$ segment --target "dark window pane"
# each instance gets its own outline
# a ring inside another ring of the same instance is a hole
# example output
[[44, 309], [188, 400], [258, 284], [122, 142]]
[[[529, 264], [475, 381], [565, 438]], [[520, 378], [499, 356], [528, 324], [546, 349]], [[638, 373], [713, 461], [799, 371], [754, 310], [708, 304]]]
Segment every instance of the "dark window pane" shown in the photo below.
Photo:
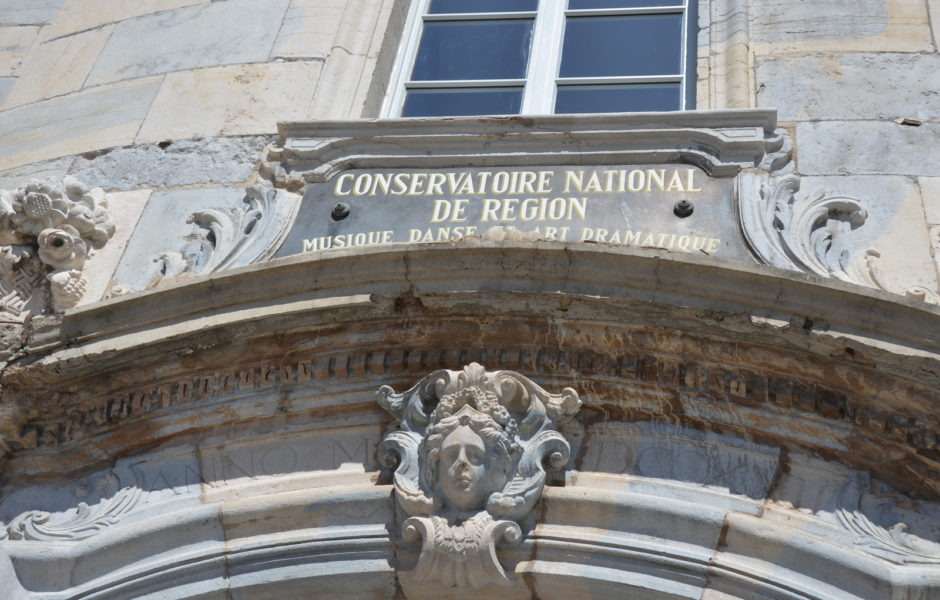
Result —
[[560, 77], [623, 76], [639, 75], [680, 74], [681, 68], [682, 14], [664, 14], [660, 15], [638, 15], [603, 17], [573, 17], [567, 18], [560, 71]]
[[679, 83], [648, 83], [650, 84], [596, 85], [558, 86], [555, 110], [556, 114], [577, 113], [659, 111], [679, 110], [681, 106]]
[[408, 91], [402, 113], [402, 117], [421, 116], [446, 116], [500, 114], [519, 114], [522, 97], [522, 88], [499, 88], [477, 89], [455, 88], [457, 89], [412, 89]]
[[509, 79], [525, 77], [531, 38], [532, 20], [498, 20], [486, 21], [429, 22], [425, 24], [411, 80], [484, 79]]
[[428, 13], [433, 14], [500, 12], [535, 11], [537, 7], [537, 0], [432, 0]]
[[571, 10], [586, 9], [619, 8], [632, 8], [649, 7], [672, 6], [683, 6], [683, 0], [569, 0], [568, 8]]

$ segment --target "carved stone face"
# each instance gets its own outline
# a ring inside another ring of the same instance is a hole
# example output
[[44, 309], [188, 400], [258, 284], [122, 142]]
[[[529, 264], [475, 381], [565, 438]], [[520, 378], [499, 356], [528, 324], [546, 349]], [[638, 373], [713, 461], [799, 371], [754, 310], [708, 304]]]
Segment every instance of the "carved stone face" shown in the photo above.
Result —
[[445, 437], [440, 450], [439, 475], [442, 491], [447, 501], [447, 505], [458, 510], [468, 510], [482, 507], [483, 501], [489, 490], [486, 484], [486, 447], [480, 436], [467, 426], [460, 426]]

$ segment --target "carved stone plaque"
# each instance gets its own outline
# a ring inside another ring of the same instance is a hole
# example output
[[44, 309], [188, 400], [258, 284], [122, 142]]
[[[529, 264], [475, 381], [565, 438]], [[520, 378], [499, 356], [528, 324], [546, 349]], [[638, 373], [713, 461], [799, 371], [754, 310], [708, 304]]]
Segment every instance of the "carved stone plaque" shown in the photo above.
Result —
[[713, 178], [697, 167], [682, 164], [652, 165], [459, 168], [426, 170], [348, 170], [326, 182], [308, 185], [298, 217], [277, 257], [334, 248], [372, 246], [404, 242], [444, 242], [474, 235], [493, 240], [546, 240], [654, 248], [677, 252], [753, 262], [736, 225], [733, 178]]

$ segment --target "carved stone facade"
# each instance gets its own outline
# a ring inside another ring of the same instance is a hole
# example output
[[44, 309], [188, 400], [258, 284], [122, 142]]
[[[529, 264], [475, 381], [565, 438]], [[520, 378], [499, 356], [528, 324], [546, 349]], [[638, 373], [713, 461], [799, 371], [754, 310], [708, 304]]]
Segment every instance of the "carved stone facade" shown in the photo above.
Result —
[[[693, 0], [671, 8], [698, 19], [697, 40], [681, 80], [695, 86], [688, 112], [378, 118], [415, 0], [143, 0], [124, 2], [9, 0], [0, 4], [0, 412], [0, 600], [289, 600], [324, 599], [567, 600], [574, 598], [669, 600], [934, 600], [940, 596], [940, 122], [940, 16], [933, 0]], [[533, 40], [564, 33], [565, 19], [596, 19], [573, 8], [554, 25], [534, 24]], [[651, 16], [638, 5], [617, 19]]]

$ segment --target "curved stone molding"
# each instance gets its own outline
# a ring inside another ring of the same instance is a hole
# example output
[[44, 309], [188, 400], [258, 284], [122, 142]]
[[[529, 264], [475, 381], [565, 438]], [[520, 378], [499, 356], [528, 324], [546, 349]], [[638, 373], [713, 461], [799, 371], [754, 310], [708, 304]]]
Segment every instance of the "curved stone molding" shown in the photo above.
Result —
[[568, 387], [560, 394], [550, 394], [520, 374], [508, 371], [486, 372], [482, 366], [473, 362], [460, 372], [445, 370], [434, 372], [408, 391], [398, 395], [388, 385], [379, 389], [379, 404], [398, 420], [398, 430], [388, 434], [378, 448], [382, 463], [395, 468], [394, 485], [397, 502], [409, 516], [401, 528], [405, 541], [422, 541], [417, 567], [405, 578], [416, 583], [479, 588], [492, 584], [506, 585], [513, 582], [496, 559], [496, 544], [503, 540], [514, 544], [523, 538], [518, 521], [527, 516], [541, 496], [548, 470], [563, 469], [570, 455], [570, 445], [555, 428], [571, 420], [582, 404], [576, 392]]
[[431, 168], [461, 166], [585, 165], [663, 163], [693, 163], [715, 177], [727, 177], [757, 165], [772, 164], [778, 166], [790, 160], [790, 150], [785, 131], [777, 129], [775, 110], [684, 112], [578, 116], [552, 115], [521, 117], [418, 119], [389, 119], [380, 121], [336, 121], [279, 123], [280, 142], [267, 148], [260, 167], [261, 174], [283, 189], [300, 190], [308, 183], [326, 181], [342, 170], [361, 168]]
[[0, 530], [0, 540], [56, 541], [61, 540], [81, 540], [92, 536], [107, 528], [117, 524], [121, 517], [136, 507], [142, 495], [142, 491], [136, 486], [120, 487], [120, 479], [114, 471], [109, 471], [95, 482], [91, 491], [103, 499], [93, 507], [81, 501], [76, 508], [59, 514], [36, 510], [27, 511], [14, 518], [7, 526]]
[[[61, 311], [76, 305], [85, 293], [86, 283], [82, 276], [82, 269], [93, 250], [102, 248], [114, 234], [115, 228], [108, 215], [106, 194], [99, 188], [90, 189], [73, 177], [65, 176], [61, 182], [32, 180], [28, 184], [13, 191], [0, 190], [0, 243], [5, 244], [0, 250], [0, 286], [2, 309], [22, 319], [28, 313], [40, 313], [50, 306], [54, 311]], [[49, 294], [41, 290], [43, 279], [49, 283]]]
[[200, 275], [237, 267], [270, 258], [283, 241], [299, 207], [299, 198], [291, 194], [286, 194], [268, 186], [257, 184], [246, 188], [243, 203], [237, 211], [229, 212], [210, 208], [191, 213], [185, 222], [196, 225], [198, 232], [181, 250], [158, 253], [153, 260], [161, 264], [162, 279], [166, 279], [184, 274]]

